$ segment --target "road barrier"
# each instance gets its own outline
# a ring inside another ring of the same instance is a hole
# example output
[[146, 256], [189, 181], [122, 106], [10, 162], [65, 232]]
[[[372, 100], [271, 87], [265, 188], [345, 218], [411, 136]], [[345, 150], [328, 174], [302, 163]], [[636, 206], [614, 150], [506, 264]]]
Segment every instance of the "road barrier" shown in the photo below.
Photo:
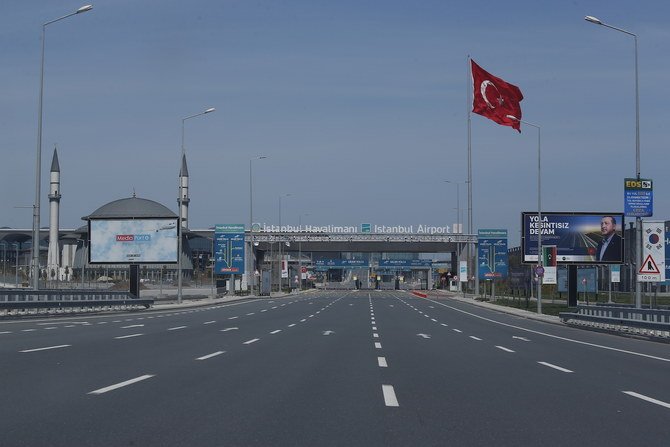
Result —
[[0, 315], [46, 314], [72, 312], [85, 312], [107, 310], [126, 310], [152, 307], [154, 299], [143, 299], [135, 298], [127, 292], [91, 290], [15, 290], [0, 290]]
[[589, 326], [598, 329], [635, 334], [670, 340], [670, 310], [660, 309], [643, 309], [635, 308], [629, 305], [614, 305], [603, 304], [599, 305], [579, 305], [576, 312], [560, 312], [559, 317], [567, 324]]

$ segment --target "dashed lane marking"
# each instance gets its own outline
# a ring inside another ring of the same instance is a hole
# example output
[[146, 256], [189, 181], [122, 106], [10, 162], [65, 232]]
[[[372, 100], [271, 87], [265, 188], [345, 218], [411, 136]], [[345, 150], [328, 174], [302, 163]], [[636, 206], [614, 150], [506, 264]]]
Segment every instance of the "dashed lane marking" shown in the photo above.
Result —
[[102, 388], [89, 392], [88, 394], [98, 395], [124, 387], [141, 381], [154, 377], [154, 375], [145, 375], [132, 379]]

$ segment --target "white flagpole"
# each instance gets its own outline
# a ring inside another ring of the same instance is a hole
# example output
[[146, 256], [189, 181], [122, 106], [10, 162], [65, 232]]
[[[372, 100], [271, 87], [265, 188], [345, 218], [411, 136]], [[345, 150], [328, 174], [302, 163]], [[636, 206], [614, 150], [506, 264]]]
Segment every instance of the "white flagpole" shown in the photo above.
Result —
[[[468, 71], [467, 90], [467, 148], [468, 178], [467, 182], [468, 186], [468, 234], [472, 236], [473, 232], [472, 193], [473, 186], [472, 175], [472, 160], [471, 127], [471, 113], [472, 101], [471, 93], [473, 86], [473, 80], [471, 68], [472, 65], [470, 55], [468, 55], [467, 60]], [[475, 248], [473, 243], [468, 243], [468, 274], [473, 275], [475, 279], [475, 296], [479, 296], [479, 279], [476, 271], [477, 263], [473, 263]]]

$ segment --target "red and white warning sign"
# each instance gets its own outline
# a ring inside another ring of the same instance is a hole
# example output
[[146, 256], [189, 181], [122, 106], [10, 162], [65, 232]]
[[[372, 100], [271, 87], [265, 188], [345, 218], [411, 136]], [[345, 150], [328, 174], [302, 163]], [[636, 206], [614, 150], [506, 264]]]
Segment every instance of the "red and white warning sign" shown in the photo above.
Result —
[[643, 221], [642, 226], [643, 258], [644, 262], [640, 266], [638, 273], [638, 281], [643, 282], [660, 282], [665, 281], [665, 229], [664, 222], [650, 221]]

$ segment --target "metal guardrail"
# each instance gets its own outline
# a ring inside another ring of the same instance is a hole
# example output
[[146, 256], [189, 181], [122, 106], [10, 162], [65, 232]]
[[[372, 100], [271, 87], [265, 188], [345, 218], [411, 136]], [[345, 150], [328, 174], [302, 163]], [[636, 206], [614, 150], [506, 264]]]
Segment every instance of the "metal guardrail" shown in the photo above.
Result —
[[0, 290], [0, 311], [5, 314], [13, 310], [36, 310], [40, 313], [62, 312], [67, 309], [72, 310], [90, 311], [112, 309], [148, 308], [154, 303], [154, 299], [146, 299], [134, 298], [127, 292], [91, 290], [11, 290]]
[[563, 322], [570, 324], [587, 325], [602, 329], [665, 338], [670, 338], [670, 310], [662, 309], [641, 309], [630, 306], [614, 305], [579, 305], [576, 312], [561, 312], [559, 316]]

